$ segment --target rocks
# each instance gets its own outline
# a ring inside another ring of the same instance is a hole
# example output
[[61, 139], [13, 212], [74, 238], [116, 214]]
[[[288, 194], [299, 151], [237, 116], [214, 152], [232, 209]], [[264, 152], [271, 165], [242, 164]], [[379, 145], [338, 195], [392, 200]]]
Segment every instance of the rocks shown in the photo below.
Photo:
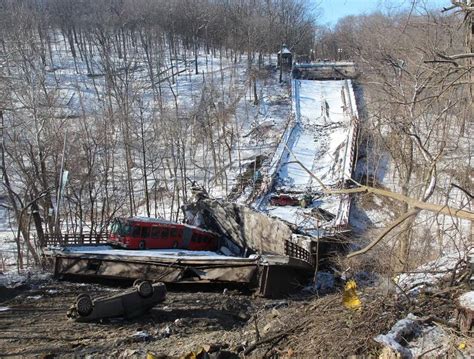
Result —
[[184, 324], [184, 320], [180, 318], [179, 318], [175, 320], [174, 323], [176, 326], [183, 326]]
[[[125, 350], [119, 353], [116, 353], [119, 355], [115, 356], [120, 359], [131, 358], [143, 358], [147, 355], [145, 350], [143, 349], [125, 349]], [[111, 356], [109, 357], [114, 357], [111, 352]]]
[[206, 344], [202, 345], [202, 348], [208, 353], [214, 353], [220, 351], [221, 349], [225, 349], [228, 348], [228, 344], [216, 343], [212, 343], [214, 344]]
[[450, 345], [451, 337], [440, 326], [432, 325], [424, 325], [420, 323], [420, 318], [410, 314], [405, 318], [398, 321], [386, 335], [379, 335], [373, 339], [384, 345], [383, 353], [380, 357], [385, 359], [400, 358], [408, 359], [413, 358], [417, 358], [429, 352], [429, 357], [445, 357], [447, 351]]
[[276, 301], [273, 301], [265, 304], [264, 307], [266, 309], [270, 309], [272, 308], [277, 309], [283, 307], [288, 307], [289, 303], [287, 300], [280, 300]]
[[402, 341], [405, 338], [410, 336], [414, 333], [419, 330], [419, 326], [416, 320], [418, 318], [411, 314], [409, 314], [406, 318], [398, 321], [387, 334], [382, 335], [378, 335], [374, 340], [388, 347], [394, 351], [398, 353], [404, 358], [412, 358], [412, 354], [410, 350], [406, 348], [402, 345]]
[[[114, 319], [101, 324], [93, 323], [81, 323], [65, 320], [64, 313], [68, 303], [74, 300], [79, 293], [87, 292], [96, 298], [110, 294], [109, 287], [93, 284], [81, 284], [61, 281], [53, 283], [42, 288], [42, 292], [30, 289], [0, 305], [11, 309], [0, 314], [4, 330], [2, 335], [11, 338], [2, 342], [2, 351], [19, 355], [23, 353], [56, 353], [59, 357], [66, 356], [84, 357], [89, 354], [93, 357], [116, 358], [121, 357], [146, 358], [147, 352], [164, 353], [173, 358], [177, 358], [189, 351], [198, 349], [201, 344], [209, 344], [212, 348], [221, 347], [217, 352], [209, 353], [210, 358], [232, 358], [234, 350], [226, 349], [222, 343], [228, 343], [233, 347], [245, 339], [241, 337], [245, 327], [254, 328], [253, 323], [247, 324], [247, 319], [266, 302], [262, 297], [253, 298], [230, 287], [224, 296], [222, 291], [177, 291], [170, 293], [165, 306], [157, 306], [141, 317], [132, 320]], [[48, 300], [31, 300], [26, 297], [43, 293]], [[33, 334], [26, 336], [18, 336], [19, 328], [27, 328]], [[14, 309], [25, 305], [35, 309], [26, 311]], [[5, 325], [11, 318], [15, 323], [10, 326]], [[51, 290], [56, 290], [57, 294], [47, 294]], [[253, 334], [248, 340], [255, 339]]]
[[165, 338], [169, 337], [172, 333], [172, 331], [170, 327], [170, 326], [166, 325], [168, 326], [166, 326], [162, 329], [159, 331], [159, 335], [164, 338]]
[[147, 331], [143, 330], [139, 330], [132, 335], [132, 337], [134, 340], [135, 341], [151, 341], [153, 338]]
[[209, 359], [237, 359], [240, 357], [235, 353], [224, 349], [228, 348], [228, 344], [205, 344], [200, 346], [199, 350], [190, 352], [179, 357], [184, 358]]
[[271, 330], [273, 326], [273, 322], [270, 322], [266, 324], [263, 328], [263, 334], [266, 334], [271, 331]]
[[250, 318], [251, 317], [249, 313], [245, 311], [241, 311], [237, 314], [237, 318], [243, 321], [248, 321]]

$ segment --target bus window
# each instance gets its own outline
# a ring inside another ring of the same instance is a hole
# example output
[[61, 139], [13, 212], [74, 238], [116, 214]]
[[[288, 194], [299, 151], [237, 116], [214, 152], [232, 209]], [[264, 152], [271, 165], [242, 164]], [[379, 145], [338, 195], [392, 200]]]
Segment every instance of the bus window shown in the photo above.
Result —
[[144, 238], [148, 238], [150, 233], [150, 227], [142, 227], [141, 237]]
[[169, 234], [169, 230], [168, 229], [164, 229], [162, 232], [162, 238], [168, 238]]
[[129, 235], [131, 230], [131, 226], [117, 218], [115, 218], [110, 227], [110, 232], [115, 235]]
[[176, 237], [177, 235], [177, 229], [173, 228], [172, 228], [170, 232], [171, 237]]
[[141, 234], [141, 227], [139, 226], [132, 226], [132, 231], [131, 235], [134, 237], [139, 237]]
[[160, 227], [152, 227], [151, 232], [151, 237], [154, 238], [159, 238], [160, 236]]

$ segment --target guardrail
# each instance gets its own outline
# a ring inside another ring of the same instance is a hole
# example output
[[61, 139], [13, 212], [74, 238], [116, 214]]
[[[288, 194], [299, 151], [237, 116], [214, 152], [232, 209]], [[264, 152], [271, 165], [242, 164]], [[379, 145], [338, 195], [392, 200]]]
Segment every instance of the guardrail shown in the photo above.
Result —
[[312, 265], [314, 265], [313, 257], [312, 257], [311, 253], [298, 245], [286, 239], [285, 244], [285, 253], [287, 256], [295, 258], [300, 259]]
[[45, 240], [46, 246], [67, 245], [104, 244], [108, 243], [107, 242], [108, 234], [104, 233], [100, 234], [86, 233], [78, 234], [80, 233], [74, 233], [72, 234], [62, 234], [61, 236], [53, 235], [49, 234], [45, 235]]
[[[355, 154], [359, 128], [359, 119], [357, 107], [353, 90], [352, 84], [350, 80], [345, 80], [344, 87], [342, 94], [347, 114], [350, 118], [350, 128], [347, 139], [344, 158], [341, 181], [342, 188], [344, 188], [346, 181], [352, 177], [353, 168], [355, 159]], [[335, 221], [335, 227], [347, 227], [349, 222], [349, 216], [351, 201], [351, 195], [342, 195]], [[345, 93], [347, 93], [347, 98], [345, 97]]]

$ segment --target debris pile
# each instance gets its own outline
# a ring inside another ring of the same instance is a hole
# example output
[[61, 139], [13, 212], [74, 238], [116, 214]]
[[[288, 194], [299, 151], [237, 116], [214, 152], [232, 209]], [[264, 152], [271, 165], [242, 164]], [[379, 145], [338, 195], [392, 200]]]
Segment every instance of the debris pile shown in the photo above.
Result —
[[[463, 253], [450, 253], [433, 261], [426, 263], [410, 273], [403, 273], [397, 279], [398, 299], [409, 313], [406, 317], [396, 322], [387, 333], [376, 336], [374, 340], [383, 345], [383, 358], [414, 358], [426, 355], [430, 357], [451, 357], [455, 355], [462, 357], [471, 357], [474, 351], [471, 333], [474, 304], [473, 291], [466, 292], [470, 271]], [[464, 338], [466, 334], [470, 339]]]

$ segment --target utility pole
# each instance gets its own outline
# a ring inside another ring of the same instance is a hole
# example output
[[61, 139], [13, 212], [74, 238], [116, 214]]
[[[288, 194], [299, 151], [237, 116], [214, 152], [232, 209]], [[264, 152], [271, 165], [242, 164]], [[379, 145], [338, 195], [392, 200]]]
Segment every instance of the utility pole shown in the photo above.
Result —
[[67, 180], [67, 176], [68, 175], [64, 176], [64, 168], [65, 154], [67, 135], [67, 130], [65, 133], [63, 145], [62, 158], [61, 162], [59, 182], [56, 199], [55, 223], [56, 229], [56, 233], [58, 242], [61, 243], [62, 239], [61, 237], [60, 218], [60, 210], [65, 184]]
[[283, 64], [283, 43], [281, 43], [280, 52], [278, 57], [279, 61], [280, 70], [279, 73], [279, 83], [282, 83]]

